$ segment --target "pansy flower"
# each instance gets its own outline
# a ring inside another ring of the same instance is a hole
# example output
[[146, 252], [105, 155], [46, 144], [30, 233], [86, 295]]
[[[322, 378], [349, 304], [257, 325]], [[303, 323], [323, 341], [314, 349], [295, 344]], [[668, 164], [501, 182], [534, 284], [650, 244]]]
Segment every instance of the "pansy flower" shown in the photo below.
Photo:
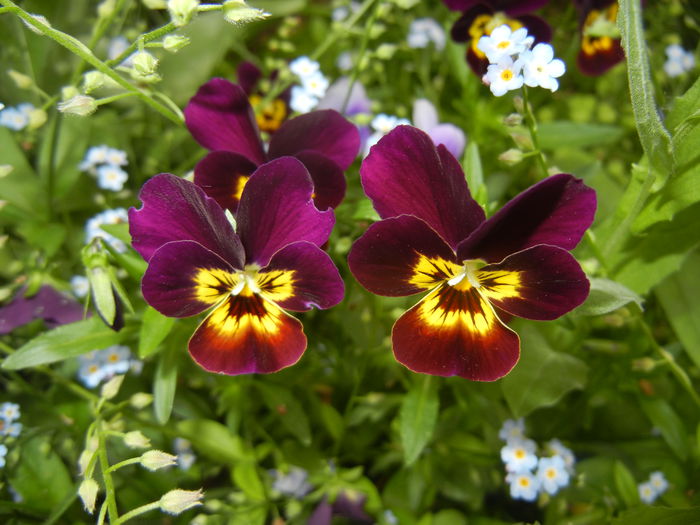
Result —
[[[260, 130], [271, 134], [278, 130], [279, 128], [289, 115], [290, 111], [290, 105], [291, 89], [287, 88], [279, 95], [269, 102], [266, 106], [256, 113], [255, 118]], [[252, 106], [254, 107], [260, 104], [264, 98], [265, 93], [261, 86], [264, 82], [262, 71], [254, 64], [247, 61], [242, 61], [237, 68], [237, 77], [238, 83], [247, 95]], [[273, 71], [269, 78], [270, 81], [274, 81], [277, 77], [277, 72]]]
[[602, 74], [624, 59], [624, 52], [621, 45], [620, 33], [616, 26], [616, 22], [618, 10], [618, 4], [616, 0], [574, 0], [580, 14], [581, 48], [577, 57], [577, 63], [581, 72], [587, 75], [594, 76]]
[[428, 291], [422, 300], [398, 319], [392, 330], [393, 351], [397, 360], [413, 371], [443, 376], [457, 375], [474, 380], [495, 380], [509, 372], [519, 358], [519, 338], [501, 319], [502, 313], [537, 320], [555, 319], [581, 304], [588, 295], [589, 283], [579, 264], [568, 251], [576, 246], [593, 219], [596, 206], [595, 192], [567, 173], [551, 176], [518, 195], [489, 219], [470, 194], [461, 166], [443, 145], [435, 146], [427, 134], [410, 126], [400, 126], [378, 141], [362, 165], [360, 171], [363, 187], [382, 220], [375, 223], [355, 242], [349, 254], [350, 269], [359, 282], [372, 293], [387, 296], [406, 296]]
[[294, 156], [303, 163], [312, 178], [314, 186], [314, 202], [320, 210], [337, 206], [345, 195], [346, 183], [343, 172], [353, 161], [359, 151], [360, 139], [356, 127], [337, 112], [332, 110], [314, 111], [286, 121], [273, 135], [266, 150], [261, 138], [257, 122], [245, 91], [239, 86], [221, 78], [215, 78], [203, 85], [185, 108], [185, 122], [194, 139], [211, 151], [195, 168], [194, 182], [223, 207], [235, 212], [247, 180], [259, 165], [282, 156]]
[[242, 193], [237, 212], [230, 222], [225, 211], [197, 185], [170, 174], [161, 174], [148, 181], [141, 190], [142, 209], [130, 209], [130, 229], [134, 247], [149, 263], [142, 282], [142, 292], [147, 302], [162, 314], [172, 317], [190, 317], [212, 309], [189, 340], [189, 351], [196, 362], [209, 371], [228, 374], [273, 372], [296, 363], [307, 346], [301, 322], [283, 310], [306, 311], [314, 307], [324, 309], [336, 305], [343, 297], [343, 283], [331, 259], [319, 246], [326, 242], [334, 224], [333, 211], [318, 211], [311, 198], [313, 185], [307, 170], [296, 158], [283, 157], [262, 165], [251, 176]]
[[549, 0], [442, 0], [449, 9], [462, 12], [461, 16], [454, 24], [451, 30], [451, 37], [456, 42], [463, 42], [467, 44], [466, 59], [473, 71], [481, 78], [486, 72], [489, 62], [484, 51], [478, 48], [479, 39], [483, 36], [491, 34], [494, 29], [504, 24], [510, 27], [513, 32], [526, 26], [528, 34], [534, 37], [534, 42], [549, 42], [552, 34], [550, 26], [541, 18], [530, 13], [546, 4]]

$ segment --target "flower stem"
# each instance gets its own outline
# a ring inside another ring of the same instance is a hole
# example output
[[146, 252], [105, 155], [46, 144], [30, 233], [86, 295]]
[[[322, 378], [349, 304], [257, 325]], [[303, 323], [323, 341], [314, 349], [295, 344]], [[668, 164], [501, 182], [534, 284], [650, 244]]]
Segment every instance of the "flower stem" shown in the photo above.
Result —
[[549, 174], [546, 160], [540, 146], [537, 131], [537, 123], [529, 101], [527, 85], [522, 87], [525, 118], [534, 149], [535, 156], [545, 178], [550, 175]]
[[111, 67], [120, 64], [133, 53], [138, 49], [140, 45], [145, 45], [146, 43], [166, 35], [176, 30], [177, 28], [173, 22], [167, 24], [150, 32], [143, 34], [138, 38], [119, 55], [113, 59], [106, 61], [105, 64]]
[[340, 112], [344, 114], [350, 99], [353, 87], [357, 79], [359, 73], [361, 61], [366, 51], [369, 39], [370, 29], [376, 20], [379, 10], [380, 4], [377, 3], [369, 18], [364, 32], [359, 51], [356, 57], [356, 61], [350, 76], [349, 85], [348, 89], [343, 101]]
[[160, 501], [156, 501], [138, 507], [131, 510], [127, 512], [122, 516], [112, 523], [114, 525], [119, 525], [135, 517], [150, 511], [158, 509], [160, 506]]
[[142, 459], [139, 457], [133, 457], [114, 464], [107, 468], [106, 472], [113, 472], [123, 467], [130, 465], [139, 463]]
[[116, 502], [114, 484], [111, 476], [110, 467], [108, 460], [104, 435], [101, 426], [101, 422], [98, 415], [97, 425], [98, 445], [98, 452], [101, 471], [105, 487], [107, 511], [109, 518], [109, 522], [113, 524], [117, 523], [119, 518]]

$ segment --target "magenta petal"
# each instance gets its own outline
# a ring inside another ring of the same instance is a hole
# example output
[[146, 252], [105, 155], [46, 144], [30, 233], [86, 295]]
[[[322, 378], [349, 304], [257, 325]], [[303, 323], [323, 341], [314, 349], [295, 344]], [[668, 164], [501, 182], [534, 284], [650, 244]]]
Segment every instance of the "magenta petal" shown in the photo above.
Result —
[[252, 95], [255, 91], [258, 83], [262, 76], [262, 72], [254, 63], [247, 61], [243, 61], [238, 66], [236, 72], [237, 81], [240, 86], [248, 96]]
[[539, 244], [548, 244], [569, 250], [574, 248], [594, 219], [596, 207], [596, 198], [595, 191], [584, 184], [582, 180], [567, 174], [559, 174], [547, 178], [534, 185], [511, 200], [493, 216], [486, 221], [464, 241], [459, 246], [457, 252], [460, 260], [475, 259], [483, 259], [489, 262], [498, 262], [511, 254]]
[[244, 252], [243, 247], [220, 206], [193, 183], [170, 174], [161, 174], [152, 178], [144, 184], [139, 195], [143, 205], [141, 209], [130, 208], [129, 213], [129, 226], [133, 247], [148, 261], [158, 248], [170, 241], [191, 240], [218, 254], [235, 267], [242, 267], [244, 263]]
[[348, 121], [339, 112], [332, 110], [318, 110], [298, 116], [284, 123], [271, 138], [268, 153], [270, 158], [275, 158], [287, 155], [294, 155], [305, 150], [311, 150], [323, 155], [334, 161], [342, 170], [346, 170], [354, 160], [359, 152], [360, 142], [359, 133], [355, 125]]
[[414, 294], [432, 288], [441, 282], [452, 277], [450, 264], [456, 265], [455, 254], [436, 232], [423, 221], [413, 216], [404, 215], [398, 217], [385, 219], [373, 224], [354, 244], [348, 256], [349, 267], [356, 279], [366, 288], [373, 293], [386, 296], [404, 296]]
[[48, 327], [53, 327], [78, 321], [83, 318], [84, 306], [73, 299], [57, 291], [49, 285], [43, 285], [34, 296], [25, 296], [26, 287], [20, 288], [10, 303], [0, 309], [0, 334], [6, 334], [11, 332], [16, 328], [24, 325], [36, 319], [43, 319]]
[[346, 189], [346, 181], [342, 170], [336, 163], [323, 155], [309, 150], [305, 150], [294, 155], [299, 159], [308, 170], [313, 182], [314, 188], [313, 200], [316, 206], [319, 210], [324, 210], [337, 207], [344, 197]]
[[320, 212], [314, 205], [312, 200], [313, 184], [309, 173], [300, 161], [292, 157], [281, 157], [261, 166], [255, 171], [245, 186], [236, 216], [238, 233], [246, 250], [246, 263], [254, 262], [263, 267], [267, 265], [273, 254], [288, 244], [299, 241], [308, 241], [319, 246], [327, 241], [335, 221], [332, 210]]
[[423, 220], [454, 248], [474, 230], [485, 218], [484, 212], [471, 196], [459, 163], [443, 146], [436, 147], [430, 137], [419, 129], [408, 126], [398, 126], [378, 142], [372, 149], [362, 164], [360, 171], [365, 192], [373, 202], [375, 208], [382, 218], [393, 217], [405, 214], [413, 215]]
[[[344, 298], [344, 284], [337, 269], [329, 256], [318, 247], [308, 242], [298, 242], [289, 245], [277, 252], [272, 258], [269, 265], [260, 271], [261, 281], [259, 285], [263, 294], [269, 297], [282, 308], [294, 311], [306, 311], [312, 308], [326, 309], [336, 305]], [[291, 287], [286, 286], [290, 275]], [[271, 275], [271, 279], [264, 278]], [[287, 289], [291, 288], [291, 295]]]
[[515, 316], [537, 320], [550, 320], [558, 318], [583, 303], [589, 292], [589, 282], [576, 259], [566, 250], [552, 246], [539, 245], [509, 256], [503, 262], [483, 267], [477, 273], [482, 293], [496, 306]]
[[208, 196], [216, 200], [221, 207], [235, 213], [244, 187], [248, 178], [255, 170], [257, 166], [244, 156], [228, 151], [216, 151], [210, 153], [195, 166], [194, 183], [203, 189]]
[[247, 96], [241, 87], [222, 78], [215, 78], [201, 86], [184, 111], [186, 124], [193, 137], [204, 147], [210, 150], [226, 150], [241, 154], [256, 164], [264, 163], [266, 159], [255, 118]]
[[236, 284], [235, 269], [216, 254], [194, 241], [174, 241], [164, 245], [153, 254], [142, 281], [142, 290], [145, 300], [154, 308], [164, 315], [171, 317], [187, 317], [199, 314], [215, 305], [227, 297]]

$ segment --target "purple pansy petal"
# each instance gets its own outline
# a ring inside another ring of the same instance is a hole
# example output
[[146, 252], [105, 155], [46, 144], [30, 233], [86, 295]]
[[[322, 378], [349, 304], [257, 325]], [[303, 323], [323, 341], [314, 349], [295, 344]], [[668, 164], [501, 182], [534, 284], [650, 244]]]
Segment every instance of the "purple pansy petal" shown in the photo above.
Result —
[[348, 121], [339, 112], [332, 110], [319, 110], [304, 114], [285, 122], [274, 135], [271, 139], [268, 153], [270, 158], [275, 158], [287, 155], [294, 155], [299, 152], [307, 150], [314, 151], [327, 157], [337, 163], [342, 170], [346, 170], [357, 156], [360, 144], [359, 134], [355, 125]]
[[457, 19], [450, 30], [451, 38], [456, 42], [467, 42], [471, 41], [472, 37], [470, 33], [470, 29], [475, 19], [481, 15], [492, 15], [493, 11], [489, 6], [482, 3], [474, 3], [477, 4], [468, 9], [465, 9], [461, 17]]
[[441, 282], [452, 277], [455, 271], [459, 270], [454, 253], [438, 234], [423, 221], [410, 215], [403, 215], [398, 217], [385, 219], [373, 224], [353, 245], [348, 257], [349, 268], [360, 284], [373, 293], [386, 296], [403, 296], [410, 295], [433, 288]]
[[464, 11], [480, 4], [484, 4], [489, 6], [495, 11], [504, 11], [512, 15], [517, 15], [535, 10], [547, 4], [550, 0], [441, 0], [449, 9], [457, 11]]
[[331, 525], [332, 521], [332, 517], [333, 511], [332, 505], [328, 503], [327, 498], [324, 498], [315, 509], [311, 516], [309, 518], [307, 525]]
[[313, 186], [309, 173], [300, 161], [292, 157], [283, 157], [262, 165], [253, 174], [245, 186], [236, 216], [238, 233], [246, 250], [246, 263], [258, 263], [262, 267], [267, 265], [273, 254], [288, 244], [299, 241], [308, 241], [319, 246], [327, 241], [335, 221], [332, 210], [320, 211], [315, 207], [311, 198]]
[[480, 291], [496, 306], [516, 316], [537, 320], [550, 320], [558, 318], [582, 303], [588, 295], [589, 283], [579, 264], [571, 254], [562, 248], [544, 245], [539, 245], [509, 256], [503, 262], [483, 267], [477, 273], [477, 278], [481, 286]]
[[262, 76], [261, 70], [254, 64], [248, 61], [243, 61], [238, 66], [236, 72], [236, 76], [238, 84], [248, 96], [252, 95], [255, 92], [257, 84]]
[[333, 503], [333, 513], [351, 519], [355, 524], [364, 523], [374, 523], [374, 520], [365, 512], [364, 508], [367, 498], [367, 495], [354, 491], [349, 491], [341, 492]]
[[153, 254], [142, 281], [142, 290], [145, 300], [154, 308], [164, 315], [171, 317], [187, 317], [199, 314], [225, 299], [235, 287], [239, 279], [235, 274], [235, 269], [216, 254], [194, 241], [174, 241], [164, 245]]
[[319, 210], [324, 210], [337, 207], [344, 198], [347, 184], [342, 170], [335, 162], [325, 156], [310, 150], [306, 150], [295, 154], [295, 157], [301, 161], [307, 169], [312, 179], [314, 188], [313, 199], [316, 206]]
[[236, 153], [225, 151], [216, 151], [210, 153], [195, 166], [194, 181], [196, 185], [203, 189], [208, 196], [214, 199], [222, 208], [227, 209], [235, 213], [244, 187], [249, 177], [255, 170], [257, 166], [245, 157]]
[[581, 50], [577, 56], [577, 64], [581, 72], [589, 76], [597, 76], [602, 74], [625, 59], [624, 51], [621, 45], [621, 41], [616, 39], [611, 41], [611, 47], [605, 50], [600, 50], [595, 53], [589, 54]]
[[129, 213], [129, 227], [133, 247], [148, 261], [158, 248], [170, 241], [189, 240], [195, 241], [222, 257], [235, 268], [242, 268], [244, 263], [244, 253], [243, 246], [221, 208], [214, 200], [206, 196], [203, 190], [190, 182], [170, 174], [159, 174], [145, 183], [139, 195], [143, 205], [140, 209], [130, 208]]
[[395, 358], [412, 371], [441, 376], [460, 376], [467, 379], [481, 381], [493, 381], [507, 374], [519, 359], [519, 337], [500, 321], [490, 304], [473, 287], [464, 291], [446, 283], [430, 293], [415, 306], [400, 317], [392, 329], [392, 345]]
[[545, 20], [538, 16], [534, 15], [523, 15], [516, 18], [528, 29], [528, 35], [535, 37], [535, 43], [550, 42], [552, 37], [552, 30], [550, 25]]
[[184, 111], [186, 124], [193, 137], [204, 147], [210, 150], [226, 150], [241, 154], [256, 164], [264, 163], [266, 159], [255, 118], [247, 96], [241, 87], [222, 78], [215, 78], [200, 87], [196, 94], [190, 101]]
[[426, 130], [436, 146], [442, 144], [455, 158], [459, 159], [463, 154], [466, 143], [466, 138], [464, 132], [454, 124], [444, 123], [436, 126], [430, 129]]
[[315, 245], [308, 242], [298, 242], [286, 246], [273, 256], [268, 266], [260, 271], [257, 283], [263, 295], [283, 308], [294, 311], [306, 311], [312, 308], [326, 309], [336, 305], [344, 298], [344, 284], [337, 269], [329, 256]]
[[211, 372], [233, 375], [253, 373], [272, 373], [296, 363], [303, 355], [307, 342], [300, 322], [280, 309], [275, 305], [255, 294], [242, 294], [230, 297], [218, 306], [214, 310], [198, 327], [189, 342], [189, 351], [194, 360], [205, 369]]
[[548, 244], [569, 250], [575, 247], [593, 220], [596, 208], [596, 198], [595, 191], [584, 184], [582, 180], [567, 174], [559, 174], [547, 178], [534, 185], [511, 200], [493, 216], [486, 221], [465, 240], [459, 246], [457, 252], [459, 260], [476, 259], [483, 259], [489, 262], [499, 262], [511, 254], [539, 244]]
[[83, 318], [84, 307], [73, 299], [57, 291], [49, 285], [43, 285], [35, 295], [29, 297], [25, 296], [26, 288], [20, 288], [10, 303], [0, 309], [0, 334], [6, 334], [36, 319], [43, 319], [47, 327], [53, 327], [78, 321]]
[[373, 202], [375, 208], [382, 218], [393, 217], [405, 214], [413, 215], [423, 220], [454, 248], [460, 241], [468, 236], [484, 219], [484, 212], [471, 196], [459, 163], [443, 146], [435, 147], [430, 137], [419, 129], [408, 126], [398, 126], [383, 138], [373, 147], [360, 168], [362, 182], [365, 192]]

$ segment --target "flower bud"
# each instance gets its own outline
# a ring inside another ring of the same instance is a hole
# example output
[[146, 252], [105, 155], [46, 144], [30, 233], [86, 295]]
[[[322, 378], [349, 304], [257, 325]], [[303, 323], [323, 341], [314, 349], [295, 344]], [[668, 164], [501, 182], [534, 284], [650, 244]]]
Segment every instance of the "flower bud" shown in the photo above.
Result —
[[526, 151], [530, 151], [534, 149], [534, 147], [531, 136], [526, 132], [522, 130], [514, 130], [510, 132], [511, 137], [517, 146], [521, 149]]
[[509, 127], [513, 127], [521, 125], [523, 121], [523, 116], [518, 113], [512, 113], [504, 118], [504, 124]]
[[100, 487], [94, 479], [90, 478], [91, 479], [86, 479], [79, 485], [78, 494], [82, 501], [86, 511], [91, 514], [94, 513], [96, 497]]
[[150, 405], [153, 401], [153, 395], [146, 393], [140, 392], [132, 395], [130, 399], [130, 403], [134, 408], [138, 409], [142, 409]]
[[0, 165], [0, 178], [6, 177], [8, 175], [14, 170], [14, 166], [7, 164], [2, 164], [4, 165]]
[[124, 378], [124, 375], [116, 375], [103, 385], [101, 389], [101, 397], [108, 400], [116, 396], [120, 388]]
[[105, 84], [106, 76], [102, 73], [98, 71], [94, 70], [88, 72], [83, 75], [83, 90], [85, 94], [87, 94], [96, 89], [100, 88]]
[[78, 460], [79, 474], [82, 476], [86, 474], [89, 465], [95, 453], [95, 450], [90, 450], [86, 448], [81, 453]]
[[124, 443], [130, 448], [148, 448], [151, 446], [150, 439], [143, 434], [139, 431], [132, 431], [125, 434], [123, 438]]
[[59, 103], [57, 107], [60, 112], [80, 116], [87, 116], [95, 112], [97, 108], [96, 100], [92, 97], [83, 95], [76, 95], [65, 101]]
[[187, 37], [175, 35], [167, 35], [163, 40], [163, 48], [167, 51], [175, 53], [190, 43], [190, 39]]
[[167, 4], [167, 8], [171, 16], [173, 23], [178, 27], [186, 25], [196, 14], [200, 3], [199, 0], [168, 0]]
[[23, 89], [27, 89], [32, 87], [33, 81], [30, 77], [10, 68], [7, 73], [17, 86], [18, 88]]
[[158, 450], [151, 450], [146, 452], [141, 456], [140, 461], [142, 466], [147, 469], [153, 471], [172, 466], [176, 464], [178, 457]]
[[79, 90], [75, 87], [73, 86], [64, 86], [61, 90], [61, 100], [66, 101], [80, 94]]
[[510, 166], [517, 164], [523, 160], [523, 154], [521, 150], [512, 148], [500, 154], [498, 160]]
[[45, 111], [39, 108], [36, 108], [29, 112], [29, 118], [28, 129], [37, 129], [47, 122], [47, 115]]
[[159, 81], [160, 77], [156, 71], [158, 65], [158, 61], [152, 54], [144, 51], [133, 54], [132, 60], [133, 68], [131, 73], [133, 78], [137, 80], [150, 83]]
[[204, 495], [201, 489], [193, 491], [178, 489], [174, 489], [163, 495], [159, 501], [161, 510], [169, 514], [177, 515], [188, 509], [201, 505], [201, 500]]
[[225, 20], [234, 24], [241, 24], [264, 19], [271, 15], [262, 9], [250, 7], [244, 0], [227, 0], [223, 5], [223, 11]]
[[106, 18], [112, 15], [115, 9], [115, 0], [104, 0], [97, 6], [97, 14], [99, 18]]

